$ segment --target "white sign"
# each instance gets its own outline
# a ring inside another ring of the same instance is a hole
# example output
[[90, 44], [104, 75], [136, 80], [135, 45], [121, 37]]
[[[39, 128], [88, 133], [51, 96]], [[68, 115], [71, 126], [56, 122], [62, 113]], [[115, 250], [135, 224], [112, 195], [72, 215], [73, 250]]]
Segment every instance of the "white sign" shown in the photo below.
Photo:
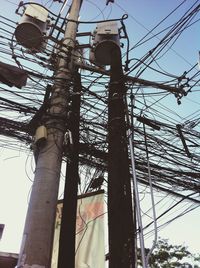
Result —
[[[84, 197], [78, 199], [77, 211], [76, 228], [76, 241], [75, 264], [75, 268], [105, 268], [105, 257], [104, 230], [104, 216], [105, 212], [104, 207], [104, 193], [98, 193], [93, 195]], [[54, 241], [53, 249], [52, 264], [51, 268], [57, 268], [57, 263], [59, 243], [60, 226], [61, 222], [62, 208], [62, 203], [59, 203], [57, 207], [57, 212], [55, 228]]]

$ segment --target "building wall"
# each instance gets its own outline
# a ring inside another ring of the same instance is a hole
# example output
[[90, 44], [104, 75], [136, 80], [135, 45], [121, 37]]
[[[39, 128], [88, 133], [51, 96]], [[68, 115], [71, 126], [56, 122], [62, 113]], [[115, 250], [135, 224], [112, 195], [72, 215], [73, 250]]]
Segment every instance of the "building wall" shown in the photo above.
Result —
[[0, 268], [13, 268], [17, 265], [18, 255], [19, 254], [10, 253], [0, 252]]

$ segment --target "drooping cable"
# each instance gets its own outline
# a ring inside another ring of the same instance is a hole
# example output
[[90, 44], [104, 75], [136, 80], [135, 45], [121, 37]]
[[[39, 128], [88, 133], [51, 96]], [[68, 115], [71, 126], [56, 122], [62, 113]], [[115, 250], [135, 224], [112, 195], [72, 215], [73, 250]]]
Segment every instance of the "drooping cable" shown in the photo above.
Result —
[[148, 174], [149, 180], [150, 196], [151, 196], [152, 210], [154, 226], [154, 238], [152, 246], [150, 250], [147, 255], [146, 260], [148, 267], [149, 265], [149, 259], [151, 255], [157, 244], [158, 237], [157, 226], [156, 216], [155, 203], [153, 189], [152, 181], [151, 176], [151, 170], [149, 158], [148, 149], [147, 140], [145, 124], [143, 123], [144, 136], [145, 142], [146, 153], [147, 161]]
[[134, 200], [136, 204], [136, 213], [138, 226], [139, 234], [140, 245], [141, 255], [142, 262], [143, 268], [148, 268], [146, 260], [145, 248], [144, 239], [143, 228], [141, 210], [140, 206], [139, 193], [138, 180], [137, 180], [135, 164], [134, 150], [133, 148], [132, 133], [130, 127], [130, 122], [129, 118], [127, 101], [126, 97], [124, 98], [126, 110], [126, 118], [128, 126], [127, 134], [129, 143], [130, 155], [131, 159], [132, 175], [133, 184], [134, 188], [134, 192], [135, 196], [134, 195]]

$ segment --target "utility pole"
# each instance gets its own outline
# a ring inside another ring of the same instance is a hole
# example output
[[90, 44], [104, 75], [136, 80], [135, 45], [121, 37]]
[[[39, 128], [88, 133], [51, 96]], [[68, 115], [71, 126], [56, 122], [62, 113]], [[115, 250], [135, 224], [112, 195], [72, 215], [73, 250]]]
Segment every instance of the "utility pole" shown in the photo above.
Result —
[[129, 166], [127, 139], [126, 130], [124, 97], [126, 93], [123, 74], [120, 48], [116, 46], [116, 48], [112, 50], [111, 63], [111, 76], [109, 89], [108, 106], [108, 183], [108, 213], [109, 235], [109, 268], [135, 268], [135, 260], [134, 231], [133, 212], [132, 208], [131, 185]]
[[81, 99], [80, 95], [81, 91], [81, 78], [80, 74], [76, 73], [75, 77], [74, 92], [73, 90], [71, 109], [69, 119], [68, 117], [69, 139], [68, 146], [71, 147], [67, 151], [67, 161], [66, 176], [64, 194], [62, 214], [60, 234], [59, 245], [58, 264], [58, 268], [75, 268], [75, 253], [76, 231], [76, 220], [77, 202], [77, 198], [79, 178], [78, 168], [79, 158], [79, 135], [80, 113], [80, 103]]
[[51, 256], [53, 240], [54, 227], [56, 210], [59, 184], [60, 173], [63, 151], [63, 142], [65, 133], [67, 128], [66, 123], [66, 119], [68, 108], [68, 104], [74, 69], [73, 56], [73, 52], [75, 45], [75, 41], [78, 24], [78, 18], [82, 0], [73, 0], [71, 7], [70, 13], [66, 27], [63, 42], [59, 54], [59, 60], [58, 67], [55, 74], [55, 82], [52, 90], [52, 94], [50, 102], [50, 106], [46, 117], [45, 124], [47, 131], [47, 139], [45, 145], [38, 148], [39, 153], [36, 165], [35, 176], [26, 218], [23, 236], [18, 263], [17, 267], [32, 268], [51, 268]]

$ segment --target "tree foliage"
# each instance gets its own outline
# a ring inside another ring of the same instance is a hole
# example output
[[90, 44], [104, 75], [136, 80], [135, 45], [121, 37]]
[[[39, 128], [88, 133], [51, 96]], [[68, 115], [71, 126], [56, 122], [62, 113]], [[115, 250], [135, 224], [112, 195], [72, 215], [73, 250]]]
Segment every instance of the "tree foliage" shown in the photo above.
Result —
[[[169, 243], [167, 239], [159, 239], [156, 247], [151, 255], [149, 259], [149, 266], [152, 268], [200, 268], [200, 255], [197, 255], [193, 254], [189, 251], [185, 245], [173, 245]], [[139, 263], [141, 266], [141, 261], [139, 256]], [[147, 252], [149, 251], [148, 249]]]

